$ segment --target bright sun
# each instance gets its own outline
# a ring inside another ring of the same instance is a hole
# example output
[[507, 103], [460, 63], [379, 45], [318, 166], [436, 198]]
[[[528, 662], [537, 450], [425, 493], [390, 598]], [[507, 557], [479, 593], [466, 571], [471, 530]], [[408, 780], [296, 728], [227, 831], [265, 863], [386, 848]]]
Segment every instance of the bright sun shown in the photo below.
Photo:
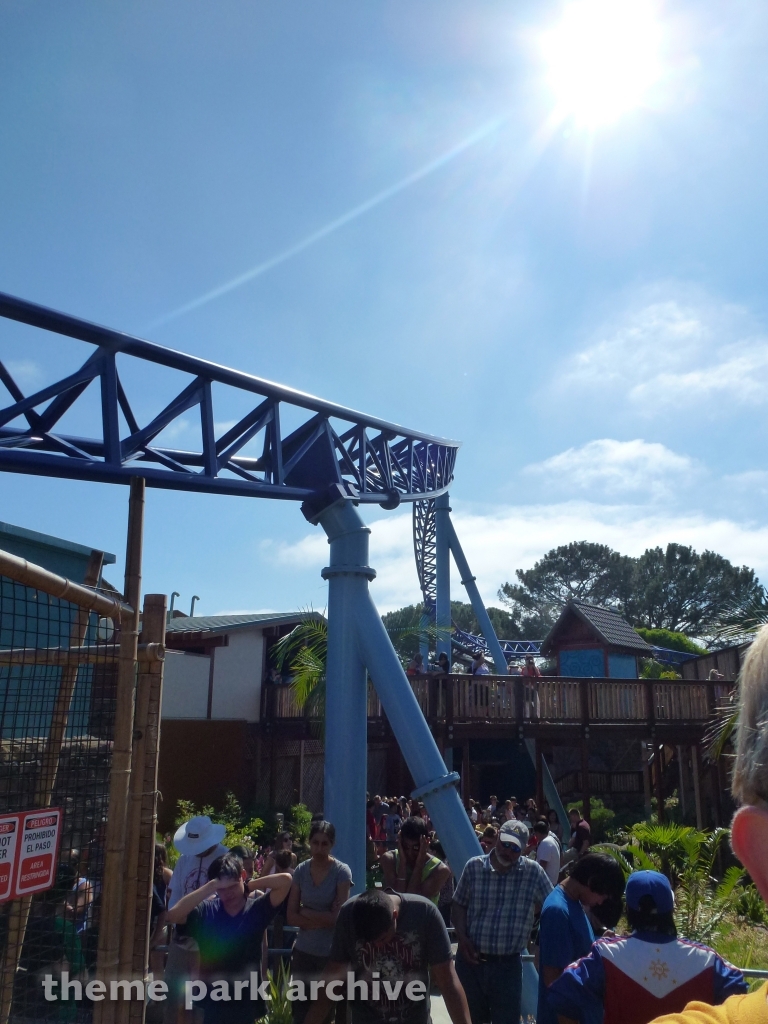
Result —
[[613, 122], [623, 114], [639, 105], [660, 76], [660, 29], [651, 0], [576, 0], [567, 7], [559, 24], [544, 36], [543, 43], [549, 81], [563, 117], [571, 115], [578, 123], [593, 128]]

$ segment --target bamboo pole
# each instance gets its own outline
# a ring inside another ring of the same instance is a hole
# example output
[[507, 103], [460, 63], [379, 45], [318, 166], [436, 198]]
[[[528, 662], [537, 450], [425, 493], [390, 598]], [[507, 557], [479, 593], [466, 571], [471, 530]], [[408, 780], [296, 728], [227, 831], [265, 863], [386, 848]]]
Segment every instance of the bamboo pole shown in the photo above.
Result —
[[[107, 983], [116, 977], [119, 966], [123, 895], [123, 857], [126, 843], [127, 809], [131, 764], [139, 616], [145, 482], [142, 478], [132, 478], [130, 488], [125, 574], [125, 597], [134, 611], [132, 616], [126, 616], [121, 628], [112, 763], [110, 775], [109, 809], [105, 846], [105, 860], [102, 889], [96, 976]], [[105, 1000], [94, 1006], [94, 1024], [111, 1024], [115, 1019], [115, 1001]]]
[[[43, 753], [35, 791], [34, 808], [50, 807], [56, 780], [60, 755], [68, 723], [69, 712], [78, 674], [78, 663], [63, 668], [53, 709], [48, 735]], [[27, 896], [13, 901], [8, 917], [8, 932], [3, 960], [2, 981], [2, 998], [0, 1002], [0, 1023], [7, 1024], [12, 1006], [14, 982], [25, 937], [32, 897]], [[85, 640], [90, 614], [88, 609], [79, 606], [70, 630], [70, 643], [79, 648]], [[44, 577], [55, 575], [22, 559], [15, 560], [24, 563], [23, 567], [10, 565], [10, 568], [23, 573], [28, 579], [16, 580], [41, 590], [38, 582], [44, 582]], [[103, 552], [93, 550], [86, 569], [84, 582], [86, 587], [98, 585], [103, 563]], [[60, 577], [53, 577], [65, 583], [65, 592], [75, 585]], [[29, 583], [29, 579], [36, 579], [37, 583]], [[3, 566], [0, 571], [6, 574]]]
[[[24, 648], [0, 651], [0, 665], [8, 665], [17, 664], [37, 666], [64, 666], [91, 664], [100, 664], [119, 656], [119, 644], [105, 644], [94, 646], [76, 646], [68, 648]], [[137, 659], [139, 663], [149, 663], [164, 660], [165, 650], [163, 643], [138, 644]]]
[[[119, 972], [122, 979], [135, 974], [134, 956], [137, 936], [141, 933], [147, 946], [151, 889], [153, 880], [155, 771], [150, 774], [151, 793], [147, 794], [147, 760], [150, 747], [154, 750], [153, 767], [156, 767], [157, 751], [156, 738], [159, 707], [153, 699], [159, 687], [153, 685], [156, 678], [162, 679], [162, 666], [158, 663], [156, 673], [153, 665], [143, 665], [137, 676], [131, 776], [129, 791], [127, 845], [123, 878], [124, 907], [121, 934]], [[146, 640], [149, 635], [155, 643], [165, 635], [165, 595], [147, 595], [144, 600], [142, 623], [142, 637]], [[128, 1020], [130, 1004], [121, 1002], [117, 1012], [117, 1021]], [[144, 821], [144, 795], [151, 796], [149, 821]], [[143, 968], [146, 958], [142, 950], [140, 980], [144, 980]], [[145, 835], [148, 826], [151, 833]]]
[[[140, 836], [137, 898], [133, 942], [133, 970], [135, 975], [146, 977], [149, 971], [149, 945], [154, 867], [154, 851], [157, 828], [157, 798], [163, 675], [163, 662], [157, 662], [146, 666], [143, 671], [148, 678], [149, 701], [144, 735], [143, 774], [143, 784], [140, 805], [139, 832]], [[144, 605], [143, 639], [155, 643], [154, 637], [164, 638], [166, 619], [166, 595], [148, 595]], [[132, 1001], [129, 1016], [132, 1021], [143, 1022], [145, 1014], [144, 1004]]]
[[8, 552], [0, 550], [0, 574], [32, 588], [40, 590], [52, 596], [118, 621], [126, 614], [133, 614], [133, 610], [123, 602], [100, 592], [89, 589], [87, 585], [80, 585]]

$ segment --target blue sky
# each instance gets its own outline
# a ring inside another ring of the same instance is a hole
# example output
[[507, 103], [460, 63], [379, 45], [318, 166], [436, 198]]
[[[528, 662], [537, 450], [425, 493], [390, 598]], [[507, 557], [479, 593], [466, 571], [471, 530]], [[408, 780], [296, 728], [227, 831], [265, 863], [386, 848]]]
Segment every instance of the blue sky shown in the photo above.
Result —
[[[485, 597], [555, 544], [586, 537], [633, 554], [671, 540], [712, 548], [768, 577], [768, 539], [765, 405], [768, 400], [768, 294], [765, 287], [768, 8], [748, 1], [649, 3], [658, 39], [656, 77], [630, 109], [596, 129], [557, 105], [543, 43], [568, 14], [568, 4], [388, 0], [384, 2], [151, 2], [119, 4], [4, 3], [0, 15], [0, 289], [410, 425], [463, 441], [452, 498], [456, 524]], [[324, 606], [325, 542], [292, 504], [150, 491], [147, 506], [145, 590], [200, 594], [199, 612]], [[4, 475], [0, 519], [114, 551], [122, 564], [127, 493], [119, 487]], [[376, 599], [383, 609], [418, 600], [408, 513], [370, 510]], [[27, 391], [75, 365], [90, 348], [0, 324], [0, 352]], [[454, 157], [264, 273], [181, 316], [172, 313], [286, 251], [459, 147]], [[168, 382], [155, 375], [134, 385], [147, 412], [163, 403]]]

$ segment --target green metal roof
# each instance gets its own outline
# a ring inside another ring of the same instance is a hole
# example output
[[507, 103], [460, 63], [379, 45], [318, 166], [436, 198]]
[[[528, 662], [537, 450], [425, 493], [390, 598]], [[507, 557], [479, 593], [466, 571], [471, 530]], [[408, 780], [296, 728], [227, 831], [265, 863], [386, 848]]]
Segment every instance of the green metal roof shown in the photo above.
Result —
[[291, 613], [254, 613], [239, 615], [201, 616], [181, 616], [171, 619], [166, 626], [167, 632], [179, 633], [192, 632], [220, 633], [254, 626], [265, 627], [288, 624], [306, 619], [323, 619], [320, 612], [293, 612]]

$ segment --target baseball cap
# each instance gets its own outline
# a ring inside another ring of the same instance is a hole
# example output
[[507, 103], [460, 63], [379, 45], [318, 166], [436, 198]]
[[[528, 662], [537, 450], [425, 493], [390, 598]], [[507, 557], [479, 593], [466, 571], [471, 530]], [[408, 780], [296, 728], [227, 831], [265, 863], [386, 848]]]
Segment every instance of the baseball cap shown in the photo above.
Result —
[[498, 840], [502, 845], [515, 848], [521, 851], [527, 845], [529, 837], [529, 831], [527, 827], [523, 822], [517, 821], [507, 821], [502, 825], [499, 833]]
[[662, 873], [651, 870], [642, 870], [630, 874], [626, 884], [625, 896], [627, 905], [631, 910], [640, 910], [640, 901], [645, 895], [653, 898], [657, 913], [670, 913], [674, 908], [674, 895], [669, 880]]

